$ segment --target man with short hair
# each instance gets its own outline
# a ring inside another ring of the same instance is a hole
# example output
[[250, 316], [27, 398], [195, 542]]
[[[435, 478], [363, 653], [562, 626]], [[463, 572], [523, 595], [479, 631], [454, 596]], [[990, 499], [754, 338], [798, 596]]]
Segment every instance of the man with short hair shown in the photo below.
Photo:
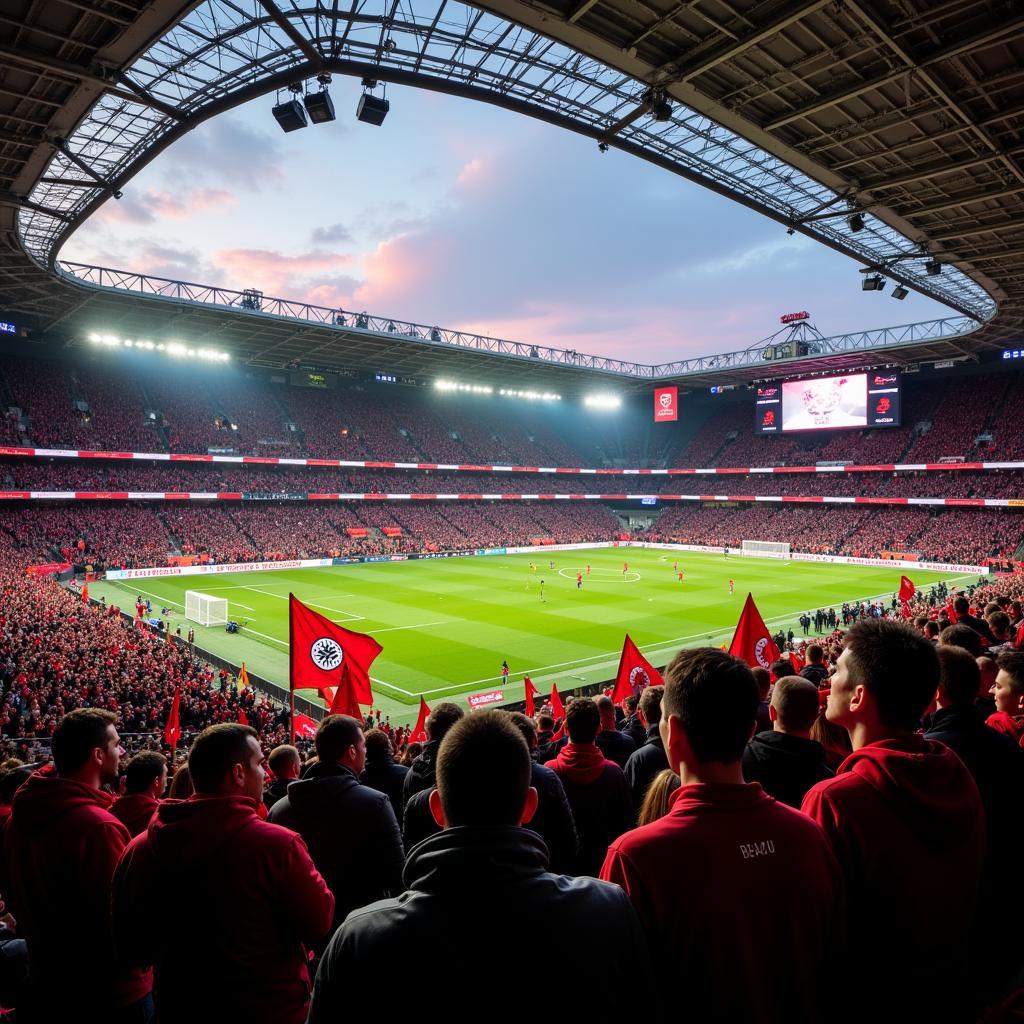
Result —
[[645, 743], [631, 755], [624, 769], [630, 789], [632, 806], [638, 812], [651, 781], [662, 771], [669, 767], [659, 729], [664, 686], [649, 686], [642, 692], [638, 710], [638, 715], [645, 728]]
[[98, 708], [81, 708], [63, 715], [52, 737], [53, 771], [44, 769], [31, 775], [15, 794], [4, 837], [6, 880], [4, 895], [17, 920], [19, 934], [28, 942], [28, 1002], [17, 1009], [29, 1021], [102, 1020], [144, 1023], [152, 1018], [152, 972], [126, 965], [115, 956], [110, 923], [111, 888], [116, 866], [130, 840], [127, 828], [109, 811], [114, 799], [103, 789], [117, 781], [121, 750], [115, 714]]
[[972, 615], [970, 602], [967, 597], [961, 595], [954, 600], [953, 607], [957, 617], [956, 624], [969, 627], [986, 640], [991, 645], [997, 643], [986, 620]]
[[302, 764], [298, 749], [291, 744], [281, 744], [272, 749], [268, 756], [267, 765], [273, 775], [273, 780], [264, 790], [262, 799], [267, 811], [271, 810], [277, 801], [285, 796], [289, 785], [300, 777]]
[[[379, 1015], [381, 994], [394, 985], [397, 966], [404, 991], [428, 995], [437, 992], [439, 964], [453, 962], [472, 989], [495, 977], [495, 951], [535, 949], [538, 927], [557, 938], [559, 974], [587, 980], [572, 986], [572, 1011], [582, 1019], [623, 1019], [634, 1010], [637, 991], [647, 993], [654, 989], [646, 947], [633, 910], [622, 890], [588, 878], [570, 878], [548, 872], [545, 844], [523, 825], [529, 822], [537, 804], [537, 792], [530, 787], [531, 760], [525, 740], [504, 712], [480, 711], [458, 722], [444, 737], [436, 761], [437, 788], [429, 796], [431, 811], [444, 830], [424, 841], [411, 852], [404, 871], [408, 892], [353, 912], [336, 933], [322, 959], [314, 988], [308, 1024], [332, 1024], [344, 1020], [370, 1020]], [[628, 986], [596, 984], [590, 979], [596, 965], [606, 962], [610, 939], [615, 941], [615, 969], [631, 980]]]
[[969, 626], [958, 622], [957, 624], [947, 626], [939, 632], [938, 641], [939, 646], [953, 646], [963, 648], [976, 658], [982, 655], [982, 644], [980, 634]]
[[447, 733], [464, 715], [462, 708], [452, 702], [443, 702], [432, 709], [425, 726], [428, 739], [421, 753], [412, 763], [403, 783], [403, 802], [407, 805], [411, 796], [417, 792], [430, 789], [435, 785], [435, 774], [436, 760], [441, 741]]
[[938, 650], [918, 633], [900, 622], [868, 619], [860, 620], [846, 635], [826, 707], [826, 720], [848, 730], [853, 749], [834, 777], [818, 784], [808, 792], [801, 809], [823, 827], [843, 870], [849, 894], [849, 943], [852, 956], [869, 956], [871, 965], [845, 992], [853, 1017], [887, 1021], [972, 1019], [966, 998], [970, 935], [984, 853], [985, 825], [980, 795], [971, 774], [952, 750], [916, 733], [941, 681]]
[[[630, 694], [623, 700], [622, 705], [625, 717], [620, 727], [621, 731], [635, 743], [635, 749], [639, 749], [646, 741], [646, 728], [640, 719], [638, 709], [640, 697], [636, 694]], [[539, 743], [544, 741], [539, 737]]]
[[819, 690], [828, 677], [828, 670], [823, 661], [824, 653], [822, 646], [817, 643], [810, 643], [806, 649], [807, 662], [798, 674], [811, 681]]
[[605, 758], [595, 741], [601, 719], [596, 704], [591, 698], [579, 697], [566, 708], [566, 725], [569, 741], [546, 766], [557, 774], [565, 790], [579, 837], [579, 847], [574, 874], [597, 875], [609, 843], [633, 826], [634, 819], [628, 784], [621, 768]]
[[810, 731], [819, 714], [819, 696], [817, 687], [811, 680], [800, 676], [788, 675], [776, 680], [769, 706], [772, 731], [758, 731], [748, 743], [742, 758], [743, 777], [747, 783], [758, 782], [767, 794], [798, 810], [806, 793], [816, 783], [835, 774], [826, 766], [824, 746], [810, 738]]
[[395, 762], [390, 738], [383, 730], [374, 728], [365, 733], [366, 762], [359, 779], [362, 784], [387, 795], [400, 828], [402, 824], [404, 808], [403, 794], [405, 777], [409, 771], [408, 767]]
[[[655, 977], [670, 979], [683, 995], [679, 1004], [687, 1019], [704, 1022], [814, 1022], [828, 1019], [837, 954], [835, 944], [841, 928], [840, 874], [821, 830], [805, 816], [767, 796], [757, 783], [744, 784], [741, 765], [742, 752], [755, 726], [758, 692], [751, 670], [743, 661], [715, 648], [679, 651], [666, 671], [660, 731], [670, 765], [682, 780], [666, 815], [617, 839], [609, 850], [600, 877], [624, 886], [637, 910], [651, 949]], [[778, 907], [764, 905], [775, 894]]]
[[113, 892], [113, 923], [116, 946], [137, 963], [157, 967], [157, 1007], [161, 1024], [190, 1024], [198, 1020], [243, 1020], [250, 1024], [303, 1024], [306, 1018], [309, 984], [306, 949], [329, 934], [335, 900], [313, 863], [299, 834], [260, 819], [257, 811], [263, 792], [265, 759], [254, 730], [237, 723], [221, 723], [205, 729], [192, 744], [188, 764], [195, 793], [187, 800], [163, 800], [150, 827], [130, 843], [116, 870]]
[[307, 769], [303, 778], [290, 784], [286, 795], [273, 806], [268, 820], [298, 832], [304, 839], [314, 862], [335, 896], [335, 925], [340, 924], [351, 910], [400, 891], [404, 853], [400, 830], [388, 796], [358, 782], [365, 765], [365, 742], [360, 721], [348, 716], [333, 714], [321, 721], [315, 736], [316, 762]]
[[607, 759], [624, 768], [626, 762], [637, 747], [630, 738], [618, 730], [615, 717], [615, 705], [611, 698], [604, 694], [596, 698], [600, 718], [600, 730], [595, 739], [596, 744]]
[[166, 758], [157, 751], [142, 751], [134, 756], [127, 764], [125, 772], [125, 793], [114, 801], [110, 812], [128, 828], [130, 836], [134, 837], [147, 828], [166, 789], [168, 775]]

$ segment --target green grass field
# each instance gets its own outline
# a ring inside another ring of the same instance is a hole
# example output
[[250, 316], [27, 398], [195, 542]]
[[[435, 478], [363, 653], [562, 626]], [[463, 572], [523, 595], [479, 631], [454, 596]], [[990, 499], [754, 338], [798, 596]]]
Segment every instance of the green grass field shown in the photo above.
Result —
[[[197, 644], [272, 681], [288, 686], [288, 595], [290, 591], [319, 612], [353, 630], [372, 633], [385, 648], [372, 667], [377, 704], [397, 725], [414, 720], [421, 693], [430, 701], [501, 688], [507, 701], [522, 700], [524, 673], [545, 693], [555, 681], [561, 691], [613, 677], [626, 631], [655, 665], [665, 664], [679, 647], [730, 641], [746, 592], [751, 591], [768, 625], [798, 628], [801, 610], [840, 605], [844, 600], [890, 597], [899, 585], [900, 569], [807, 563], [658, 550], [607, 549], [382, 563], [214, 576], [172, 577], [90, 585], [90, 593], [131, 610], [136, 594], [148, 596], [155, 607], [173, 607], [172, 623], [184, 626], [185, 590], [193, 589], [229, 599], [229, 617], [249, 623], [240, 635], [227, 635], [222, 628], [196, 628]], [[969, 580], [944, 573], [913, 571], [918, 587], [943, 579]], [[500, 688], [502, 659], [510, 665], [510, 685]], [[671, 568], [677, 556], [686, 578], [680, 583]], [[575, 570], [584, 570], [584, 588], [576, 590]], [[736, 579], [735, 595], [728, 594], [728, 578]], [[624, 560], [631, 572], [623, 579]]]

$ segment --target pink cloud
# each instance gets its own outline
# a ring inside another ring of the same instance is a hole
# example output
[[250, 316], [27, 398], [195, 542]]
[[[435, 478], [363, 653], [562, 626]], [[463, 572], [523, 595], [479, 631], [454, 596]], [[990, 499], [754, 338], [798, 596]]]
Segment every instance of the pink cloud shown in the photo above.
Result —
[[99, 224], [127, 223], [134, 224], [147, 224], [162, 220], [183, 220], [210, 209], [237, 205], [237, 197], [226, 189], [202, 188], [178, 194], [166, 191], [147, 189], [142, 192], [127, 191], [122, 199], [108, 201], [91, 219]]
[[358, 284], [353, 278], [338, 274], [339, 268], [351, 266], [353, 260], [350, 254], [321, 250], [315, 250], [289, 255], [274, 250], [256, 249], [229, 249], [215, 251], [211, 257], [212, 265], [222, 272], [228, 285], [237, 288], [255, 287], [269, 295], [300, 300], [331, 306], [345, 304]]

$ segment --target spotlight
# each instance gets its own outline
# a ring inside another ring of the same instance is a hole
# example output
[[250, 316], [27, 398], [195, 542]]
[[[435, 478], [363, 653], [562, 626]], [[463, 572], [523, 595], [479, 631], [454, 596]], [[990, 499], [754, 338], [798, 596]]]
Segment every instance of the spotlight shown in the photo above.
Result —
[[926, 273], [930, 276], [939, 276], [942, 271], [942, 265], [940, 261], [933, 259], [927, 261], [925, 265]]
[[908, 289], [901, 285], [898, 284], [894, 286], [891, 295], [892, 298], [902, 301], [908, 295]]
[[883, 291], [885, 286], [883, 278], [879, 275], [865, 275], [862, 281], [862, 290], [867, 291]]
[[848, 226], [852, 232], [860, 232], [864, 227], [864, 216], [860, 213], [852, 213], [847, 219]]
[[330, 122], [336, 119], [334, 106], [326, 87], [322, 86], [320, 91], [312, 93], [306, 93], [303, 99], [303, 103], [311, 121], [315, 124]]
[[356, 116], [359, 121], [373, 125], [380, 126], [390, 110], [389, 101], [385, 98], [380, 98], [368, 93], [362, 93], [357, 106]]
[[272, 107], [273, 115], [284, 132], [290, 132], [307, 126], [307, 119], [301, 103], [294, 97]]
[[671, 120], [673, 109], [671, 104], [663, 97], [655, 100], [652, 105], [651, 113], [654, 120], [658, 122], [666, 122]]

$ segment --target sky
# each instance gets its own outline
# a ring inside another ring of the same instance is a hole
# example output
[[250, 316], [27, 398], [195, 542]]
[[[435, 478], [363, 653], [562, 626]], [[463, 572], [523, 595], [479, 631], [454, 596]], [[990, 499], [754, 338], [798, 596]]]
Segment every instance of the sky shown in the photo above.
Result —
[[806, 309], [823, 335], [929, 320], [948, 314], [946, 308], [914, 292], [898, 304], [886, 293], [862, 293], [857, 263], [701, 187], [614, 149], [602, 155], [591, 139], [486, 105], [406, 88], [389, 87], [390, 113], [381, 128], [355, 121], [358, 82], [336, 78], [330, 87], [338, 120], [285, 134], [271, 117], [272, 95], [213, 119], [178, 141], [125, 186], [121, 201], [110, 199], [63, 247], [61, 259], [234, 288], [258, 288], [263, 294], [646, 363], [655, 363], [749, 348], [778, 330], [780, 314]]

